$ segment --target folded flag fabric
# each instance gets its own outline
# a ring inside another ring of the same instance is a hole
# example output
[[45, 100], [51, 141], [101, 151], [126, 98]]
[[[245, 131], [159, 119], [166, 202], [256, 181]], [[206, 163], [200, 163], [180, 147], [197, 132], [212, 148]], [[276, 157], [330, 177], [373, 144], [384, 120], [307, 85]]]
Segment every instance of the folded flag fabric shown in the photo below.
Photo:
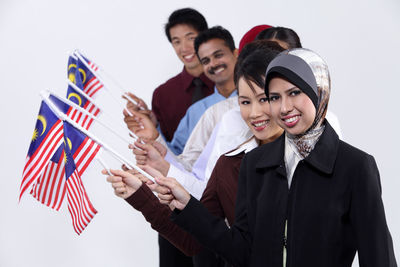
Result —
[[64, 122], [64, 140], [65, 162], [65, 172], [67, 188], [68, 209], [71, 215], [73, 226], [76, 233], [80, 234], [95, 215], [97, 212], [93, 206], [89, 199], [81, 178], [82, 173], [84, 172], [99, 151], [101, 146], [75, 128], [67, 122]]
[[63, 126], [62, 122], [52, 111], [46, 103], [42, 101], [36, 123], [24, 168], [21, 182], [19, 200], [30, 187], [41, 175], [45, 167], [49, 162], [53, 155], [63, 142]]

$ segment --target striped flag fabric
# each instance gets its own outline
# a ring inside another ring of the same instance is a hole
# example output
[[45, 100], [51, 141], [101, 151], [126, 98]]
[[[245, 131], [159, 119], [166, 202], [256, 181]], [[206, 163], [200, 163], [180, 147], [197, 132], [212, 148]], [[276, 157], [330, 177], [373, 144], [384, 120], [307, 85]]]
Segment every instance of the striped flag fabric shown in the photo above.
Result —
[[65, 170], [68, 205], [68, 209], [71, 216], [73, 227], [77, 234], [81, 234], [82, 232], [90, 222], [97, 212], [89, 199], [81, 178], [82, 174], [92, 161], [100, 150], [101, 146], [76, 129], [67, 122], [64, 122], [64, 140], [65, 162]]
[[[68, 99], [81, 107], [86, 110], [94, 116], [97, 117], [101, 114], [101, 109], [98, 107], [88, 99], [82, 94], [69, 85], [67, 91], [67, 99]], [[86, 129], [89, 129], [94, 119], [93, 119], [77, 110], [72, 107], [69, 107], [67, 114], [70, 118]]]
[[23, 196], [26, 191], [37, 181], [53, 155], [63, 142], [63, 126], [62, 122], [52, 111], [46, 103], [42, 101], [36, 123], [24, 168], [21, 182], [19, 200]]
[[86, 67], [85, 63], [78, 58], [70, 56], [68, 62], [68, 78], [81, 89], [89, 96], [95, 98], [97, 94], [104, 86], [97, 77], [94, 72], [98, 70], [98, 66], [88, 59], [80, 55], [86, 62], [90, 69]]
[[54, 209], [58, 211], [62, 204], [65, 196], [66, 190], [65, 182], [66, 182], [65, 176], [64, 153], [64, 149], [62, 143], [61, 145], [48, 163], [39, 179], [34, 184], [30, 193], [36, 199], [43, 204]]
[[[64, 148], [61, 144], [58, 150], [50, 160], [39, 179], [34, 184], [30, 193], [36, 199], [43, 204], [58, 211], [62, 204], [65, 197], [66, 188], [64, 166]], [[67, 105], [55, 97], [50, 95], [50, 100], [63, 112], [67, 114], [70, 118], [86, 129], [89, 129], [93, 121], [93, 119], [77, 110]], [[92, 115], [97, 116], [100, 114], [100, 109], [91, 102], [83, 95], [70, 86], [68, 86], [67, 95], [67, 99], [88, 110]], [[78, 162], [77, 166], [78, 170], [83, 169], [80, 173], [81, 176], [86, 168], [80, 165], [80, 155], [76, 155]]]

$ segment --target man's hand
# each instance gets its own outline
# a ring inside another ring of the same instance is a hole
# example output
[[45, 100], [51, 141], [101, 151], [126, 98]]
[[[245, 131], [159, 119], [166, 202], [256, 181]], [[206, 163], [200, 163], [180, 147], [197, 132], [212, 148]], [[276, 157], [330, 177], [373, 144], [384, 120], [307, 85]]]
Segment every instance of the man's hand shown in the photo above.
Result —
[[148, 108], [147, 104], [141, 99], [132, 93], [128, 92], [125, 93], [131, 98], [136, 101], [137, 104], [136, 104], [132, 102], [124, 95], [122, 97], [127, 100], [127, 104], [126, 107], [132, 114], [133, 112], [134, 111], [139, 112], [143, 114], [148, 116], [156, 128], [157, 124], [157, 118], [156, 118], [154, 113], [150, 110]]
[[159, 135], [159, 134], [154, 124], [153, 124], [148, 116], [136, 111], [132, 111], [133, 116], [129, 116], [125, 110], [123, 111], [125, 117], [124, 120], [127, 125], [127, 127], [139, 137], [143, 139], [151, 141], [156, 139]]

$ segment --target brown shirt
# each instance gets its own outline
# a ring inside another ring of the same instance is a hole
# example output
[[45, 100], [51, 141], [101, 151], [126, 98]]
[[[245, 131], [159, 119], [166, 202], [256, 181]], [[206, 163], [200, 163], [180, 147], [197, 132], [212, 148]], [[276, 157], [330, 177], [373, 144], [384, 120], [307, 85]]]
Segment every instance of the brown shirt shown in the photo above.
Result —
[[[183, 67], [183, 71], [154, 90], [152, 100], [152, 109], [157, 118], [162, 133], [168, 142], [172, 140], [175, 131], [179, 123], [192, 103], [192, 98], [195, 86], [192, 80], [196, 77], [191, 76]], [[203, 74], [201, 74], [199, 78], [203, 81], [203, 98], [214, 93], [214, 83]]]
[[[231, 226], [234, 221], [234, 213], [236, 197], [239, 172], [241, 161], [245, 153], [243, 152], [237, 155], [229, 157], [227, 156], [221, 156], [217, 162], [201, 199], [204, 206], [214, 215], [221, 218], [226, 218]], [[196, 255], [202, 250], [202, 246], [197, 242], [195, 238], [175, 224], [170, 219], [171, 210], [166, 206], [160, 203], [158, 199], [146, 185], [142, 185], [132, 196], [126, 199], [129, 204], [142, 213], [146, 220], [150, 223], [152, 228], [157, 231], [188, 256]]]

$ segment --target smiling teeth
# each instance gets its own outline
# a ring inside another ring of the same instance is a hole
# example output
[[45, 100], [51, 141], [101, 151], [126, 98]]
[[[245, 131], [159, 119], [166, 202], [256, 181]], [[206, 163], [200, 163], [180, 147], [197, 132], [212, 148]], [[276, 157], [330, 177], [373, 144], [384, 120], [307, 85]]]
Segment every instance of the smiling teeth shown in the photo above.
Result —
[[294, 116], [296, 117], [292, 117], [285, 120], [285, 122], [291, 123], [292, 122], [293, 122], [298, 119], [298, 116]]
[[253, 123], [254, 126], [257, 127], [263, 126], [267, 124], [267, 121], [262, 121], [264, 122]]
[[184, 56], [185, 59], [189, 59], [193, 58], [194, 55], [193, 54], [191, 55]]
[[216, 74], [217, 74], [223, 71], [224, 70], [226, 69], [222, 67], [220, 68], [219, 68], [213, 72], [215, 73]]

